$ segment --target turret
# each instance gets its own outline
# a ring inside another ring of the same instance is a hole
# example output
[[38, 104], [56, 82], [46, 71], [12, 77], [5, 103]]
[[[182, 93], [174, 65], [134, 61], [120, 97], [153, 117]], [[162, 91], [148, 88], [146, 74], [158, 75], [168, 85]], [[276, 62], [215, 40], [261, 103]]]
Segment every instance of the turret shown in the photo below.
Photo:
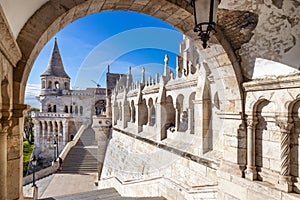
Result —
[[57, 42], [57, 39], [55, 38], [54, 46], [53, 47], [49, 62], [45, 72], [40, 75], [41, 79], [41, 95], [45, 95], [49, 94], [58, 93], [62, 91], [60, 90], [69, 90], [70, 88], [70, 78], [65, 71], [59, 50]]

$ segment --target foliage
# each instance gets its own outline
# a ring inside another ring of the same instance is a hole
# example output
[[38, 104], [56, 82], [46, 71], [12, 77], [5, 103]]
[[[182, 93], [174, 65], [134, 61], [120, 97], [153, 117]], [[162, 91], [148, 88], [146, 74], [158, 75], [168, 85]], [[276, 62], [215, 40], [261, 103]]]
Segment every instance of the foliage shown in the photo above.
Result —
[[34, 108], [30, 108], [27, 113], [27, 114], [24, 119], [24, 129], [23, 134], [24, 132], [23, 136], [24, 134], [24, 140], [28, 141], [31, 144], [33, 144], [34, 140], [34, 134], [33, 129], [34, 125], [32, 120], [32, 116], [31, 115], [32, 111], [38, 111], [38, 109]]
[[23, 176], [26, 176], [28, 167], [30, 160], [31, 156], [34, 146], [34, 144], [30, 144], [28, 141], [24, 141], [23, 146]]
[[32, 120], [32, 116], [31, 115], [32, 111], [37, 111], [40, 109], [34, 108], [29, 108], [27, 112], [27, 114], [24, 118], [24, 126], [23, 135], [24, 139], [23, 146], [23, 176], [26, 176], [31, 156], [34, 146], [34, 133], [33, 129], [34, 125]]

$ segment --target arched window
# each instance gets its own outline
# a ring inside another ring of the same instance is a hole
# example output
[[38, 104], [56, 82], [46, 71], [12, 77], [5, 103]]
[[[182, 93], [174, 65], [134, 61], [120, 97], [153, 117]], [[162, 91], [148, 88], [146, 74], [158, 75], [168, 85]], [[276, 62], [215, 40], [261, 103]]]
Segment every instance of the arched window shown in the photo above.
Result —
[[52, 112], [52, 108], [51, 104], [48, 104], [47, 108], [47, 112]]
[[43, 90], [46, 86], [45, 85], [45, 80], [43, 80], [42, 83], [42, 88]]
[[75, 114], [78, 114], [78, 106], [75, 106]]
[[60, 85], [58, 81], [56, 81], [55, 84], [55, 89], [60, 89]]
[[68, 113], [68, 107], [69, 106], [65, 105], [64, 110], [65, 113]]
[[68, 84], [66, 81], [64, 84], [64, 87], [67, 91], [69, 89]]
[[53, 105], [53, 112], [56, 112], [56, 105]]
[[48, 81], [48, 87], [46, 88], [51, 89], [52, 87], [52, 81]]
[[70, 109], [70, 113], [73, 113], [73, 108], [71, 104]]
[[84, 107], [80, 106], [80, 115], [84, 114], [83, 113], [83, 108]]

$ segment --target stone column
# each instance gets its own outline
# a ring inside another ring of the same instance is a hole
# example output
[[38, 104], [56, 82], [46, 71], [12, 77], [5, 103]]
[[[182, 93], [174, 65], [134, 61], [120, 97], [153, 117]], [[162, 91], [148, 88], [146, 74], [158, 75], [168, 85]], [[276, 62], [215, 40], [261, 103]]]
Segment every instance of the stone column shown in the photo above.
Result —
[[7, 120], [3, 120], [1, 117], [0, 122], [0, 164], [1, 162], [0, 167], [0, 199], [7, 199], [7, 131], [9, 127], [9, 121]]
[[23, 183], [22, 182], [22, 169], [23, 159], [22, 155], [23, 155], [22, 149], [23, 141], [22, 133], [24, 129], [24, 121], [23, 117], [25, 114], [25, 110], [27, 107], [27, 105], [21, 104], [14, 104], [12, 110], [11, 125], [7, 132], [8, 132], [7, 139], [7, 172], [6, 176], [7, 180], [7, 199], [23, 199], [22, 196]]
[[[109, 137], [111, 129], [111, 118], [102, 117], [98, 117], [97, 120], [93, 120], [93, 122], [92, 127], [95, 133], [95, 137], [98, 142], [98, 176], [97, 180], [100, 180], [101, 178], [102, 171], [105, 158], [105, 157], [107, 146], [109, 142]], [[98, 122], [102, 121], [101, 122], [101, 123]]]
[[245, 171], [245, 178], [249, 179], [250, 180], [256, 180], [257, 178], [257, 173], [255, 163], [255, 140], [256, 128], [257, 122], [258, 124], [257, 118], [248, 118], [247, 121], [247, 168]]
[[47, 132], [46, 127], [46, 122], [44, 121], [42, 121], [42, 129], [43, 141], [43, 145], [41, 146], [46, 146], [47, 142], [47, 137], [46, 130]]
[[147, 106], [148, 109], [147, 110], [148, 114], [147, 125], [150, 126], [152, 125], [151, 120], [151, 112], [152, 106]]
[[50, 143], [52, 143], [51, 138], [51, 136], [53, 133], [51, 129], [51, 125], [50, 127], [51, 121], [48, 121], [47, 124], [47, 145], [49, 146], [53, 145]]
[[68, 122], [66, 119], [63, 123], [63, 145], [67, 145], [65, 144], [69, 141], [68, 134]]
[[111, 118], [112, 116], [112, 111], [111, 102], [111, 98], [110, 97], [106, 97], [106, 117], [107, 117]]
[[180, 117], [180, 112], [179, 108], [176, 108], [175, 111], [175, 130], [178, 131], [179, 130], [180, 122], [179, 123]]
[[60, 151], [63, 147], [64, 146], [63, 141], [62, 127], [62, 123], [60, 122], [58, 122], [58, 139], [59, 149]]
[[285, 192], [291, 192], [292, 190], [292, 183], [290, 173], [290, 132], [293, 125], [292, 123], [289, 123], [287, 119], [277, 119], [276, 124], [280, 129], [281, 134], [280, 143], [280, 173], [277, 188]]
[[193, 107], [191, 104], [190, 107], [188, 109], [188, 122], [187, 133], [192, 134], [194, 133], [194, 128], [193, 130], [194, 124], [194, 118], [193, 111]]
[[113, 125], [116, 125], [117, 123], [118, 118], [119, 120], [119, 109], [117, 104], [116, 101], [113, 105], [112, 113], [112, 117]]
[[41, 136], [41, 132], [39, 124], [40, 124], [40, 121], [38, 120], [34, 120], [34, 134], [35, 146], [39, 146]]

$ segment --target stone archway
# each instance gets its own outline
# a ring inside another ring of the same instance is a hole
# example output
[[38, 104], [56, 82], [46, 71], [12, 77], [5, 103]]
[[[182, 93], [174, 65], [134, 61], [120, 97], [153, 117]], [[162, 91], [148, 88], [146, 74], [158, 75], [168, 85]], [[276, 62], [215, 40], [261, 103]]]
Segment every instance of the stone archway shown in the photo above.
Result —
[[[58, 2], [48, 1], [28, 20], [20, 32], [17, 38], [17, 42], [22, 53], [22, 57], [14, 71], [16, 75], [14, 78], [15, 85], [17, 85], [14, 99], [24, 103], [25, 89], [26, 83], [33, 64], [37, 56], [46, 43], [59, 31], [69, 24], [78, 19], [85, 16], [96, 13], [108, 11], [129, 11], [141, 13], [157, 18], [171, 25], [184, 34], [198, 42], [199, 40], [193, 30], [194, 24], [194, 19], [191, 7], [188, 0], [179, 1], [174, 3], [172, 0], [155, 1], [151, 0], [143, 0], [125, 1], [114, 3], [110, 3], [109, 1], [89, 0], [81, 0], [75, 2], [71, 0], [61, 0]], [[223, 37], [221, 31], [219, 30], [216, 36], [219, 40], [218, 42], [215, 38], [212, 39], [212, 43], [222, 43], [224, 47], [224, 52], [228, 52], [229, 59], [233, 61], [237, 60], [228, 43]], [[230, 72], [237, 76], [237, 81], [241, 83], [241, 74], [238, 64], [232, 61], [234, 69]], [[238, 82], [236, 86], [239, 91]]]
[[[117, 10], [138, 12], [149, 15], [162, 20], [168, 23], [184, 34], [198, 41], [196, 34], [193, 31], [194, 24], [192, 12], [192, 8], [189, 5], [189, 0], [176, 1], [168, 0], [157, 1], [151, 0], [138, 0], [114, 2], [99, 0], [80, 0], [76, 1], [70, 0], [61, 0], [57, 1], [49, 1], [39, 8], [26, 23], [18, 35], [17, 40], [22, 56], [13, 70], [13, 108], [15, 109], [23, 106], [24, 100], [26, 83], [33, 64], [38, 54], [44, 46], [50, 39], [56, 33], [72, 22], [80, 18], [94, 13]], [[219, 58], [220, 66], [219, 68], [210, 67], [212, 71], [218, 71], [217, 74], [226, 77], [225, 83], [225, 88], [230, 88], [225, 92], [230, 99], [226, 99], [229, 104], [225, 107], [224, 112], [231, 112], [235, 114], [242, 112], [242, 98], [239, 83], [242, 81], [240, 71], [231, 61], [234, 53], [226, 54], [226, 52], [231, 51], [228, 46], [224, 49], [215, 38], [211, 41], [216, 45], [211, 49], [205, 52]], [[6, 188], [11, 187], [17, 192], [7, 195], [15, 199], [19, 198], [22, 193], [21, 190], [22, 185], [21, 182], [22, 179], [20, 173], [11, 173], [6, 183]], [[16, 130], [21, 126], [20, 122], [23, 114], [17, 114], [15, 120], [14, 130], [17, 134]], [[19, 158], [13, 158], [13, 166], [20, 168], [21, 157]], [[240, 117], [237, 123], [240, 124]], [[219, 41], [223, 43], [225, 39]], [[20, 182], [16, 186], [15, 182]], [[223, 59], [227, 62], [222, 63]], [[216, 37], [220, 37], [220, 33]]]

